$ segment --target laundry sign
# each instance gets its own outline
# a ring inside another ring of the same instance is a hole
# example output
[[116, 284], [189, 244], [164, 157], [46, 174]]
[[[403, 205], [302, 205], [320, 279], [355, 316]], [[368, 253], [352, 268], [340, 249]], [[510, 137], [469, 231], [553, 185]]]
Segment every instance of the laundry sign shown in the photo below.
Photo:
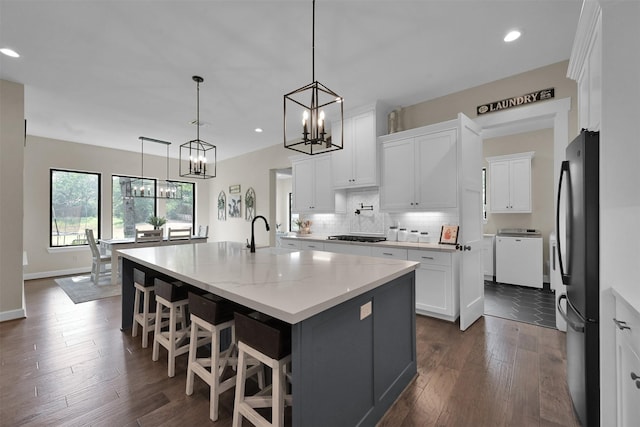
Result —
[[549, 89], [540, 90], [502, 100], [481, 105], [477, 107], [477, 114], [480, 115], [492, 112], [499, 111], [532, 103], [548, 99], [554, 98], [555, 94], [555, 88], [547, 88]]

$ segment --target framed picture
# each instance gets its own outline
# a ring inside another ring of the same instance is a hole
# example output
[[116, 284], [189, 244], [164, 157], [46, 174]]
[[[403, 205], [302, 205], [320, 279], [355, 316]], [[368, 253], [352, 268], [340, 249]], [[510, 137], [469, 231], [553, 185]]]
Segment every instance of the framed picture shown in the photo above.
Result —
[[256, 197], [255, 192], [253, 188], [249, 188], [245, 195], [245, 219], [248, 221], [253, 221], [255, 214], [255, 207]]
[[241, 218], [242, 214], [241, 203], [241, 194], [230, 194], [228, 201], [228, 216], [231, 218]]
[[233, 185], [229, 186], [229, 193], [232, 194], [240, 194], [241, 192], [241, 186], [239, 185]]
[[455, 225], [443, 225], [441, 229], [440, 241], [438, 242], [441, 244], [445, 244], [456, 245], [457, 243], [459, 226]]
[[226, 219], [226, 196], [223, 190], [219, 193], [218, 200], [218, 220], [225, 221]]

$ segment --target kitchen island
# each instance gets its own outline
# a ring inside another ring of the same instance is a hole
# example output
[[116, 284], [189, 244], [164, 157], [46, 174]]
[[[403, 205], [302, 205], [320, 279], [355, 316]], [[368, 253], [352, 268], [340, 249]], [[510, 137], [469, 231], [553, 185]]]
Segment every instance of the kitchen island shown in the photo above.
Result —
[[213, 243], [158, 247], [123, 250], [122, 327], [124, 331], [131, 327], [133, 308], [133, 267], [165, 278], [179, 280], [186, 284], [212, 293], [291, 324], [292, 342], [293, 426], [336, 426], [375, 425], [416, 374], [415, 300], [414, 271], [418, 263], [409, 261], [366, 257], [317, 251], [290, 251], [268, 247], [251, 254], [241, 243], [217, 242]]

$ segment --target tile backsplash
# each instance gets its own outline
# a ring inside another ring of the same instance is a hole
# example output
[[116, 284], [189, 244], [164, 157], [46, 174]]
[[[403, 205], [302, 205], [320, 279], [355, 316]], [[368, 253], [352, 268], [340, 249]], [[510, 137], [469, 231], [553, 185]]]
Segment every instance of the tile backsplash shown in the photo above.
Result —
[[[417, 230], [421, 232], [428, 232], [431, 237], [439, 238], [441, 226], [445, 224], [450, 225], [458, 224], [458, 217], [457, 212], [420, 212], [392, 213], [380, 212], [379, 192], [376, 188], [368, 190], [348, 190], [346, 197], [346, 214], [322, 214], [304, 215], [305, 219], [310, 219], [313, 223], [311, 229], [314, 234], [366, 234], [370, 235], [385, 234], [390, 226], [398, 226], [410, 230]], [[364, 210], [369, 206], [373, 206], [373, 210]], [[360, 214], [354, 213], [360, 208]], [[365, 209], [361, 208], [363, 204]]]

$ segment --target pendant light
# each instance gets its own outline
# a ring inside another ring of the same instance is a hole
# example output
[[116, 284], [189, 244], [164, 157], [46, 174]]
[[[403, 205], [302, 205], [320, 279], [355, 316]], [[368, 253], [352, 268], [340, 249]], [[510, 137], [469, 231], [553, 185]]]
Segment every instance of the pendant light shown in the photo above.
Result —
[[[141, 143], [141, 178], [130, 180], [125, 189], [127, 197], [166, 199], [182, 199], [182, 188], [180, 184], [169, 180], [169, 146], [171, 142], [140, 136], [139, 139]], [[167, 165], [166, 170], [166, 180], [156, 180], [144, 177], [144, 142], [146, 141], [165, 145], [167, 150], [166, 161]]]
[[204, 179], [216, 177], [216, 146], [204, 141], [200, 139], [199, 130], [201, 123], [199, 117], [199, 85], [203, 82], [203, 78], [199, 76], [193, 76], [192, 79], [196, 82], [197, 88], [197, 116], [195, 122], [197, 133], [197, 138], [180, 145], [180, 161], [179, 176], [184, 177], [197, 178]]
[[[325, 153], [343, 148], [343, 98], [319, 82], [315, 80], [315, 0], [311, 3], [313, 8], [312, 21], [312, 82], [309, 84], [284, 95], [284, 147], [296, 151], [310, 155]], [[332, 133], [331, 120], [339, 123], [337, 131]]]

